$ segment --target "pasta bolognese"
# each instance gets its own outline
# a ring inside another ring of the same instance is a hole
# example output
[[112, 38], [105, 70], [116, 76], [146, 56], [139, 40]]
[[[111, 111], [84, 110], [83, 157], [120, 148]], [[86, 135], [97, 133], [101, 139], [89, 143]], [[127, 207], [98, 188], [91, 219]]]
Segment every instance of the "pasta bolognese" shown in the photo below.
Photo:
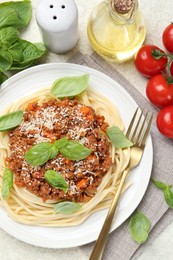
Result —
[[[48, 226], [72, 226], [80, 224], [91, 214], [99, 210], [109, 207], [112, 198], [116, 192], [121, 178], [121, 174], [128, 164], [130, 156], [130, 149], [127, 147], [128, 153], [124, 153], [122, 148], [115, 148], [108, 138], [106, 131], [107, 127], [116, 126], [123, 130], [124, 126], [118, 111], [113, 104], [90, 87], [72, 99], [68, 97], [61, 99], [57, 98], [50, 93], [50, 88], [43, 89], [31, 96], [22, 99], [11, 105], [4, 113], [9, 113], [20, 110], [23, 110], [23, 120], [17, 127], [0, 133], [0, 185], [2, 189], [4, 169], [8, 168], [13, 174], [13, 186], [10, 191], [9, 197], [4, 200], [1, 193], [0, 204], [4, 207], [9, 215], [16, 221], [20, 223], [26, 224]], [[26, 154], [31, 149], [41, 143], [53, 144], [64, 138], [77, 143], [90, 151], [84, 159], [77, 160], [66, 157], [60, 148], [55, 156], [50, 155], [48, 160], [40, 165], [33, 165], [28, 162]], [[64, 214], [60, 211], [55, 213], [55, 206], [63, 202], [76, 203], [75, 205], [79, 205], [78, 210], [71, 214]], [[61, 187], [57, 188], [50, 182], [46, 180], [45, 175], [49, 171], [56, 172], [65, 182], [67, 189]]]

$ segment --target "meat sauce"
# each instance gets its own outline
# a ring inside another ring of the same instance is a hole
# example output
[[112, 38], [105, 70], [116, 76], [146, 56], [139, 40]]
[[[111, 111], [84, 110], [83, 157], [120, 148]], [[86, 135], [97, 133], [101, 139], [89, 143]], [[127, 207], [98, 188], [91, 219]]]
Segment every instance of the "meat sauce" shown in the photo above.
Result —
[[[71, 100], [67, 98], [62, 101], [59, 101], [55, 99], [45, 102], [41, 106], [36, 103], [29, 103], [24, 112], [24, 121], [17, 127], [9, 132], [9, 143], [11, 152], [10, 156], [6, 158], [7, 165], [15, 175], [15, 184], [19, 187], [24, 187], [37, 196], [42, 198], [44, 200], [42, 201], [51, 200], [59, 201], [63, 199], [79, 202], [88, 202], [96, 192], [98, 187], [101, 182], [103, 177], [111, 167], [112, 163], [109, 151], [110, 144], [108, 140], [105, 132], [108, 125], [105, 121], [104, 117], [100, 115], [96, 115], [95, 111], [91, 107], [83, 105], [76, 100]], [[91, 154], [85, 159], [78, 161], [73, 161], [64, 157], [59, 153], [56, 158], [50, 160], [43, 165], [37, 167], [28, 164], [24, 158], [25, 153], [34, 145], [41, 142], [48, 142], [53, 143], [57, 140], [64, 137], [67, 137], [84, 145], [88, 148], [92, 150]], [[64, 177], [68, 185], [68, 191], [66, 194], [63, 190], [55, 188], [48, 184], [44, 178], [45, 171], [51, 169], [57, 171]]]

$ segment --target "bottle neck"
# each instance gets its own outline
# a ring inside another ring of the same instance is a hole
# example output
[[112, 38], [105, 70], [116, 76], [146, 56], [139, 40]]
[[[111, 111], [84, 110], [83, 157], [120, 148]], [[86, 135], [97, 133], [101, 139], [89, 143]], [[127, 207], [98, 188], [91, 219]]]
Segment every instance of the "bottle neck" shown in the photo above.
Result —
[[136, 14], [136, 12], [138, 8], [138, 0], [130, 0], [132, 1], [126, 0], [108, 0], [110, 1], [109, 6], [109, 11], [112, 18], [112, 19], [116, 21], [116, 23], [121, 24], [119, 25], [126, 24], [130, 24], [134, 22]]

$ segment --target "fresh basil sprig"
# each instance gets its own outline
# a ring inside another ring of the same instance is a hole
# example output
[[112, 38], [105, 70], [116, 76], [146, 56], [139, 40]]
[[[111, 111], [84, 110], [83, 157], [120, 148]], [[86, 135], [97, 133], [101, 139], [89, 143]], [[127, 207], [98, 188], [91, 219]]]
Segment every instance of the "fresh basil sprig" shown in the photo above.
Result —
[[55, 148], [53, 144], [46, 142], [42, 142], [40, 143], [35, 145], [30, 149], [26, 152], [24, 157], [26, 161], [30, 164], [34, 166], [38, 166], [43, 164], [47, 162], [50, 159], [52, 159], [56, 157], [58, 153], [58, 149]]
[[64, 202], [60, 202], [55, 205], [54, 209], [55, 213], [59, 213], [67, 215], [69, 215], [74, 213], [83, 207], [79, 204], [75, 202], [65, 201]]
[[22, 122], [23, 118], [23, 111], [19, 110], [18, 111], [12, 112], [4, 115], [0, 117], [0, 132], [1, 132], [13, 129], [14, 128], [20, 124]]
[[65, 193], [66, 192], [68, 191], [68, 187], [67, 183], [63, 177], [57, 172], [53, 170], [49, 170], [45, 172], [44, 177], [47, 182], [52, 186], [58, 189], [62, 189]]
[[169, 207], [169, 208], [173, 209], [173, 193], [172, 188], [171, 190], [172, 185], [167, 185], [161, 182], [154, 179], [152, 179], [152, 181], [155, 185], [157, 187], [161, 189], [162, 191], [163, 189], [164, 197], [166, 202]]
[[6, 168], [3, 175], [2, 184], [2, 189], [1, 191], [3, 199], [6, 199], [9, 195], [11, 189], [13, 185], [13, 173], [7, 168]]
[[130, 223], [129, 226], [130, 232], [132, 239], [138, 243], [143, 243], [147, 240], [150, 227], [150, 222], [149, 220], [142, 212], [138, 211], [139, 212], [134, 213], [130, 219]]
[[77, 95], [83, 92], [88, 87], [89, 75], [87, 74], [80, 76], [75, 76], [60, 78], [53, 83], [51, 90], [51, 94], [59, 98], [63, 98], [67, 97], [72, 98]]
[[17, 29], [27, 26], [31, 18], [31, 14], [32, 10], [31, 5], [31, 0], [24, 0], [22, 1], [11, 1], [3, 3], [0, 3], [0, 84], [7, 79], [6, 75], [3, 72], [10, 70], [21, 70], [28, 67], [32, 65], [41, 57], [46, 53], [46, 47], [41, 43], [36, 43], [34, 44], [28, 41], [24, 40], [20, 38], [20, 33]]
[[129, 140], [127, 138], [124, 134], [120, 129], [119, 127], [115, 126], [107, 128], [107, 133], [108, 137], [112, 143], [116, 148], [125, 148], [129, 147], [133, 145], [133, 143]]
[[35, 145], [25, 153], [25, 160], [30, 164], [34, 166], [38, 166], [43, 164], [47, 162], [48, 160], [53, 159], [57, 156], [58, 152], [59, 152], [65, 157], [71, 160], [80, 160], [86, 158], [91, 152], [91, 150], [79, 143], [69, 140], [65, 137], [54, 142], [56, 143], [52, 144], [45, 142], [40, 143]]

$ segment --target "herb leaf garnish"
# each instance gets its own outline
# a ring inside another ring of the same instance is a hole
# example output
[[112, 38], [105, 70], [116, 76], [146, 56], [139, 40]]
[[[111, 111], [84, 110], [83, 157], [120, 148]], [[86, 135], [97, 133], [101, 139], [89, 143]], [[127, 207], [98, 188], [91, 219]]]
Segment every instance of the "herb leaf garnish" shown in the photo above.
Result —
[[57, 203], [54, 208], [55, 213], [61, 213], [67, 215], [73, 214], [74, 213], [83, 207], [79, 204], [75, 202], [65, 201], [63, 202]]
[[155, 185], [157, 187], [163, 190], [164, 194], [164, 198], [166, 202], [169, 207], [169, 208], [173, 209], [173, 192], [171, 188], [171, 185], [167, 185], [161, 182], [154, 179], [152, 179], [152, 181]]
[[9, 113], [4, 115], [0, 117], [0, 130], [1, 132], [13, 129], [14, 128], [20, 124], [22, 122], [23, 118], [23, 111], [19, 110], [18, 111]]
[[51, 90], [51, 94], [58, 98], [63, 98], [67, 97], [72, 98], [77, 95], [83, 92], [88, 87], [89, 75], [87, 74], [80, 76], [75, 76], [60, 78], [55, 81], [52, 86]]
[[60, 139], [56, 141], [55, 141], [54, 145], [59, 149], [63, 148], [64, 146], [65, 148], [66, 143], [67, 145], [68, 139], [69, 138], [65, 137]]
[[13, 174], [8, 168], [6, 169], [5, 170], [3, 176], [2, 185], [2, 189], [1, 191], [3, 199], [6, 199], [9, 195], [11, 189], [13, 185]]
[[46, 181], [52, 186], [58, 189], [62, 189], [65, 193], [66, 192], [68, 191], [68, 187], [67, 183], [63, 177], [57, 172], [53, 170], [49, 170], [45, 172], [44, 176]]
[[130, 232], [132, 239], [138, 243], [143, 243], [147, 240], [150, 227], [150, 222], [148, 218], [141, 212], [140, 213], [139, 211], [132, 215], [131, 219], [130, 217], [130, 222], [129, 226]]
[[[56, 154], [52, 149], [53, 148], [53, 144], [45, 142], [43, 142], [35, 145], [29, 150], [25, 154], [25, 160], [30, 164], [34, 166], [38, 166], [43, 164], [46, 163], [50, 158], [54, 159], [53, 158], [57, 156], [58, 150]], [[54, 157], [53, 156], [54, 154]]]
[[57, 156], [58, 152], [59, 152], [65, 157], [71, 160], [80, 160], [86, 158], [91, 152], [91, 150], [79, 143], [69, 140], [65, 137], [56, 141], [55, 142], [54, 144], [43, 142], [35, 145], [25, 153], [25, 160], [30, 164], [34, 166], [38, 166], [43, 164], [47, 162], [48, 160], [53, 159]]
[[133, 143], [129, 140], [127, 138], [124, 134], [120, 129], [119, 127], [115, 126], [107, 128], [107, 133], [108, 137], [112, 143], [116, 148], [125, 148], [129, 147], [133, 145]]
[[85, 158], [90, 155], [91, 152], [92, 151], [83, 145], [74, 141], [70, 140], [69, 140], [66, 145], [62, 148], [60, 148], [60, 153], [65, 157], [71, 160], [81, 160]]

